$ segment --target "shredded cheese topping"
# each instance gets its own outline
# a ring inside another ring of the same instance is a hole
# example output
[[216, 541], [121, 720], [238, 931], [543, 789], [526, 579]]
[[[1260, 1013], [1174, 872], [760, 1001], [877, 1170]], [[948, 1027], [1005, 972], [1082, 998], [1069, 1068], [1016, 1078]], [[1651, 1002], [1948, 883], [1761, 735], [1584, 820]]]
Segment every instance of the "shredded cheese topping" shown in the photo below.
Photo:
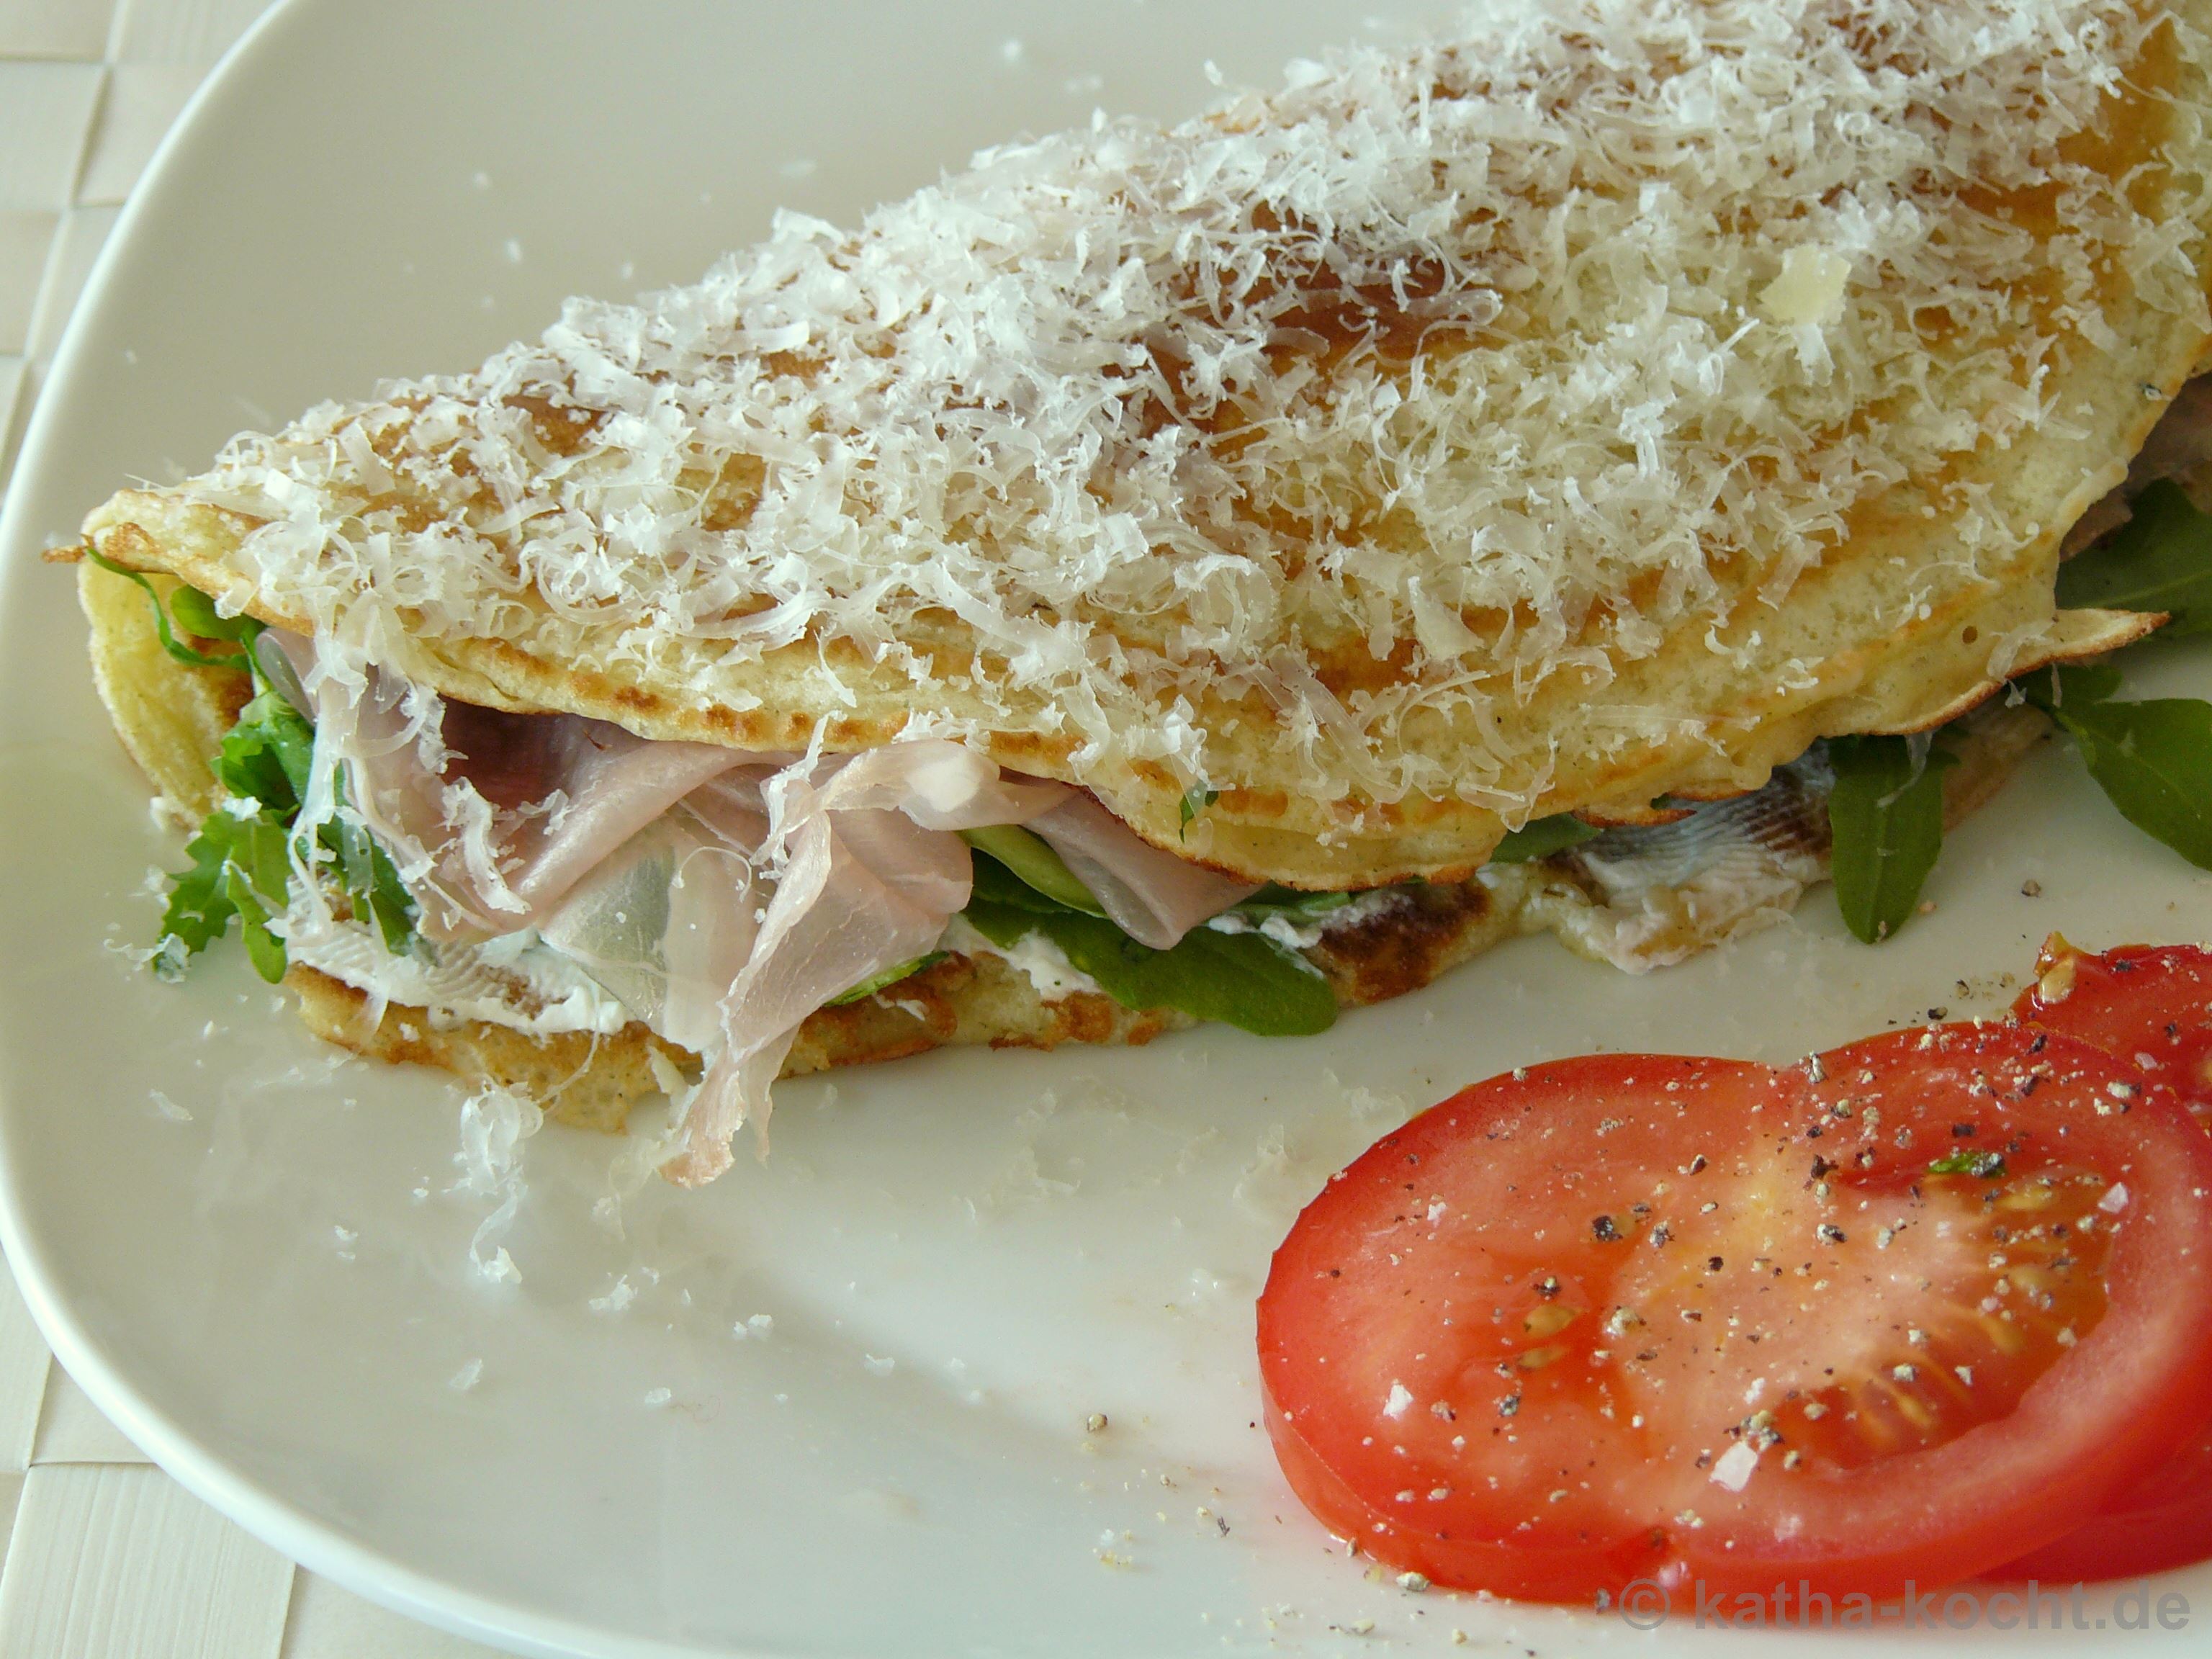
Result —
[[[1239, 781], [1388, 802], [1414, 793], [1528, 808], [1536, 784], [1418, 740], [1424, 717], [1465, 726], [1570, 668], [1601, 676], [1751, 591], [1773, 605], [1836, 545], [1855, 504], [2058, 418], [2038, 390], [2057, 339], [2107, 337], [2111, 260], [2124, 264], [2130, 303], [2202, 309], [2184, 225], [2154, 223], [2062, 143], [2094, 128], [2154, 26], [2120, 0], [1531, 0], [1425, 48], [1293, 64], [1286, 87], [1167, 130], [1127, 119], [1000, 149], [849, 231], [786, 214], [765, 244], [635, 306], [574, 301], [538, 343], [509, 347], [471, 375], [395, 383], [371, 406], [323, 405], [276, 437], [241, 436], [185, 495], [265, 520], [240, 550], [241, 572], [355, 659], [405, 665], [410, 640], [531, 639], [552, 619], [588, 629], [603, 661], [647, 672], [747, 664], [787, 646], [902, 672], [933, 732], [1070, 734], [1074, 775], [1149, 759], [1194, 787]], [[1944, 557], [2009, 555], [2033, 530], [1969, 514]], [[2010, 191], [2042, 192], [2057, 228], [2034, 234], [1984, 204]], [[1239, 759], [1219, 739], [1244, 721], [1277, 734]]]

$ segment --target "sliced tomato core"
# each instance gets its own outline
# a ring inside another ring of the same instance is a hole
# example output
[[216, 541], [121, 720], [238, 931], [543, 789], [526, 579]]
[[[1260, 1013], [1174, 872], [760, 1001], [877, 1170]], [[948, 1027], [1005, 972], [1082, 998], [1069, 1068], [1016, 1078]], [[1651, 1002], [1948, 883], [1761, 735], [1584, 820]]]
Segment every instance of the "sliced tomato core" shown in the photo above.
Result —
[[1589, 1057], [1468, 1089], [1376, 1145], [1316, 1200], [1278, 1253], [1259, 1314], [1262, 1378], [1286, 1474], [1311, 1507], [1379, 1556], [1468, 1588], [1574, 1600], [1654, 1571], [1765, 1590], [1778, 1571], [1838, 1592], [1965, 1577], [2057, 1536], [2212, 1409], [2212, 1145], [2172, 1101], [2151, 1101], [2135, 1071], [2079, 1042], [2016, 1027], [1945, 1027], [1879, 1037], [1792, 1071], [1672, 1057]]
[[1697, 1214], [1674, 1223], [1674, 1249], [1638, 1253], [1615, 1286], [1624, 1310], [1655, 1307], [1695, 1323], [1631, 1342], [1619, 1364], [1638, 1402], [1655, 1406], [1659, 1389], [1692, 1390], [1759, 1407], [1714, 1429], [1761, 1452], [1777, 1448], [1784, 1471], [1859, 1468], [1905, 1450], [1933, 1447], [2009, 1414], [2029, 1387], [2104, 1316], [2102, 1273], [2112, 1236], [2094, 1224], [2109, 1182], [2092, 1171], [2063, 1168], [2011, 1177], [1998, 1153], [1975, 1149], [1930, 1161], [1862, 1131], [1843, 1165], [1820, 1150], [1849, 1120], [1830, 1126], [1820, 1141], [1774, 1139], [1748, 1171], [1708, 1180]]

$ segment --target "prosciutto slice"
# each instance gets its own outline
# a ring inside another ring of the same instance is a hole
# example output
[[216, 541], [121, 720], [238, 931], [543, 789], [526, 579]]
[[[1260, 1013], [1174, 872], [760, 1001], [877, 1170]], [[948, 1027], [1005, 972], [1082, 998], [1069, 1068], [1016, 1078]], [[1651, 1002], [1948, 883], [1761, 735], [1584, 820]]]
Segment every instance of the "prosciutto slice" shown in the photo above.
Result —
[[1026, 827], [1047, 841], [1097, 900], [1109, 918], [1132, 938], [1155, 949], [1171, 949], [1188, 931], [1250, 896], [1259, 889], [1175, 856], [1146, 842], [1087, 793], [1071, 791], [1064, 801], [1029, 821]]
[[662, 1170], [676, 1185], [703, 1185], [729, 1167], [734, 1133], [748, 1121], [763, 1131], [770, 1108], [770, 1090], [803, 1021], [834, 997], [871, 977], [927, 952], [970, 896], [971, 867], [967, 848], [951, 830], [1027, 821], [1070, 796], [1065, 785], [1001, 778], [997, 766], [954, 743], [929, 738], [793, 766], [763, 787], [769, 823], [760, 857], [776, 868], [775, 885], [750, 955], [721, 1000], [720, 1042], [685, 1109], [683, 1148]]
[[711, 1052], [720, 1041], [720, 999], [753, 952], [764, 895], [744, 842], [690, 808], [688, 801], [645, 827], [580, 883], [542, 927], [543, 938], [617, 998], [630, 1014], [662, 1036], [696, 1052]]
[[418, 905], [420, 931], [440, 944], [475, 942], [538, 926], [581, 877], [700, 786], [735, 768], [786, 760], [707, 744], [645, 740], [613, 724], [570, 714], [514, 714], [448, 701], [372, 667], [356, 678], [325, 670], [308, 640], [280, 635], [277, 643], [311, 703], [319, 746], [349, 770], [354, 808], [386, 848]]
[[1149, 846], [1087, 794], [1058, 783], [1004, 775], [991, 761], [949, 739], [903, 740], [855, 756], [759, 754], [696, 744], [647, 741], [611, 724], [571, 714], [510, 714], [445, 700], [394, 675], [319, 661], [312, 641], [270, 631], [288, 691], [304, 697], [317, 724], [319, 787], [325, 808], [343, 764], [356, 810], [386, 848], [418, 904], [421, 933], [438, 945], [471, 944], [534, 929], [655, 1032], [705, 1058], [705, 1073], [684, 1100], [680, 1149], [663, 1170], [678, 1184], [699, 1185], [726, 1170], [738, 1128], [767, 1124], [770, 1089], [805, 1019], [842, 993], [931, 951], [970, 897], [971, 858], [957, 830], [1027, 823], [1048, 840], [1119, 926], [1141, 942], [1162, 949], [1255, 890]]
[[2131, 520], [2130, 499], [2153, 483], [2194, 473], [2212, 460], [2212, 375], [2203, 375], [2186, 382], [2158, 421], [2131, 463], [2125, 481], [2093, 505], [2070, 529], [2062, 544], [2062, 556], [2071, 557]]
[[2151, 483], [2194, 471], [2212, 459], [2212, 376], [2201, 376], [2186, 382], [2147, 437], [2144, 445], [2130, 464], [2126, 488], [2132, 494]]

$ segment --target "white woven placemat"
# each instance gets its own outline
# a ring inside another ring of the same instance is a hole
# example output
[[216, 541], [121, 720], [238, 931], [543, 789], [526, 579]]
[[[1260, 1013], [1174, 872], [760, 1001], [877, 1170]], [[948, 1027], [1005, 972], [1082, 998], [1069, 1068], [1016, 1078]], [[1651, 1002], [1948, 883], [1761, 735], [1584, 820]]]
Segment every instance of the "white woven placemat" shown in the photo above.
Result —
[[[9, 1275], [0, 1273], [0, 1659], [463, 1659], [492, 1651], [392, 1615], [294, 1565], [185, 1492], [107, 1423], [47, 1352]], [[89, 267], [145, 162], [198, 82], [268, 0], [0, 0], [0, 489], [4, 489], [33, 398]]]

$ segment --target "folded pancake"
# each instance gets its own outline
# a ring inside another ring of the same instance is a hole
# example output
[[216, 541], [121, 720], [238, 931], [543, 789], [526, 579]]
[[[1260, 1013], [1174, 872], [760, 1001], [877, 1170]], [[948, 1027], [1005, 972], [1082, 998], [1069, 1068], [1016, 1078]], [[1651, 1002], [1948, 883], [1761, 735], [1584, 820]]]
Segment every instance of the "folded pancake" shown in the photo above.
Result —
[[[1340, 1006], [1361, 1006], [1407, 994], [1504, 940], [1548, 928], [1577, 951], [1632, 972], [1645, 972], [1779, 919], [1826, 873], [1827, 775], [1816, 751], [1784, 769], [1764, 788], [1654, 826], [1614, 829], [1581, 846], [1526, 863], [1493, 864], [1462, 884], [1406, 884], [1273, 931], [1323, 977]], [[379, 1060], [436, 1066], [471, 1084], [516, 1088], [571, 1125], [618, 1132], [637, 1100], [683, 1088], [702, 1073], [702, 1059], [621, 1007], [574, 998], [573, 982], [550, 986], [499, 953], [417, 945], [404, 957], [384, 951], [366, 924], [340, 924], [318, 946], [295, 938], [288, 981], [309, 1028], [325, 1039]], [[1176, 1007], [1126, 1007], [1066, 963], [1027, 942], [1007, 951], [968, 928], [938, 961], [854, 1002], [816, 1009], [803, 1020], [780, 1070], [786, 1077], [964, 1044], [1051, 1048], [1066, 1042], [1138, 1045], [1195, 1022]], [[209, 763], [253, 690], [244, 672], [182, 666], [162, 649], [145, 596], [131, 583], [87, 562], [78, 573], [96, 683], [126, 748], [156, 788], [164, 815], [192, 823], [222, 805]], [[2033, 708], [1990, 703], [1967, 718], [1948, 739], [1960, 763], [1943, 776], [1946, 823], [1955, 823], [1990, 797], [2049, 726]]]
[[[2120, 477], [2206, 341], [2203, 3], [1832, 3], [1574, 5], [1407, 54], [1362, 53], [1177, 128], [1121, 123], [1001, 150], [845, 233], [798, 217], [696, 285], [628, 307], [576, 301], [539, 343], [233, 444], [213, 471], [176, 488], [120, 495], [88, 523], [94, 544], [469, 702], [594, 714], [647, 736], [764, 749], [874, 747], [923, 722], [1025, 772], [1081, 784], [1148, 839], [1249, 876], [1319, 889], [1466, 872], [1528, 816], [1755, 785], [1823, 734], [1925, 727], [2040, 657], [2105, 643], [2107, 619], [2054, 611], [2051, 586], [2064, 530]], [[1214, 797], [1184, 835], [1180, 806], [1194, 789]]]
[[[1584, 948], [1643, 965], [1786, 902], [1820, 866], [1783, 858], [1741, 915], [1656, 823], [1697, 800], [1818, 799], [1818, 738], [1932, 728], [2032, 665], [2124, 644], [2155, 619], [2056, 607], [2052, 584], [2069, 530], [2116, 490], [2212, 337], [2203, 273], [2212, 195], [2203, 0], [1560, 3], [1527, 5], [1418, 51], [1352, 52], [1174, 129], [1124, 121], [1000, 149], [847, 232], [787, 215], [766, 244], [634, 307], [573, 301], [538, 343], [235, 441], [202, 477], [117, 496], [86, 522], [87, 544], [116, 566], [167, 574], [269, 625], [318, 728], [312, 817], [346, 797], [396, 858], [441, 951], [538, 931], [573, 962], [592, 958], [557, 918], [639, 868], [723, 870], [726, 928], [684, 945], [734, 977], [717, 1009], [679, 1007], [673, 977], [613, 1000], [707, 1069], [707, 1093], [758, 1103], [776, 1069], [947, 1040], [1059, 1040], [1048, 971], [1029, 1001], [979, 946], [905, 975], [907, 992], [971, 973], [997, 1012], [872, 1023], [900, 988], [823, 1010], [826, 995], [939, 950], [969, 892], [945, 837], [1030, 825], [1132, 939], [1176, 942], [1265, 883], [1320, 892], [1431, 884], [1274, 928], [1351, 1000], [1365, 969], [1331, 951], [1419, 936], [1413, 981], [1542, 912]], [[495, 757], [458, 777], [445, 724], [501, 733], [496, 715], [560, 715], [557, 782], [502, 797]], [[1508, 830], [1565, 811], [1660, 838], [1656, 848], [1485, 868]], [[790, 898], [853, 875], [876, 884], [834, 927]], [[1722, 842], [1764, 846], [1775, 816], [1738, 807]], [[1639, 946], [1603, 919], [1668, 893]], [[1116, 1036], [1153, 1030], [1109, 998]], [[357, 1029], [408, 1017], [373, 998]]]

